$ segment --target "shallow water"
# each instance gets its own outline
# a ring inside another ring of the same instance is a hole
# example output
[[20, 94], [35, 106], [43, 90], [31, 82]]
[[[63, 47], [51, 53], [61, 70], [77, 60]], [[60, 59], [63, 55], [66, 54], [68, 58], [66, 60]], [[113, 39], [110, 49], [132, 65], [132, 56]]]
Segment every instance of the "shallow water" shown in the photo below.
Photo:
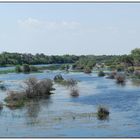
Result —
[[[117, 85], [115, 81], [104, 77], [98, 77], [96, 73], [91, 74], [89, 75], [81, 73], [63, 73], [59, 71], [53, 71], [55, 72], [50, 72], [27, 74], [4, 74], [0, 76], [0, 80], [2, 80], [9, 90], [18, 89], [22, 88], [22, 84], [25, 79], [32, 76], [38, 78], [38, 79], [49, 78], [53, 79], [54, 75], [61, 73], [64, 78], [73, 78], [79, 81], [78, 85], [80, 96], [77, 98], [71, 98], [69, 89], [59, 85], [54, 85], [55, 89], [56, 89], [49, 99], [31, 102], [26, 106], [20, 109], [12, 110], [5, 107], [0, 113], [0, 137], [140, 137], [140, 124], [139, 126], [140, 118], [140, 84], [136, 84], [127, 79], [126, 85]], [[106, 120], [98, 120], [95, 114], [99, 105], [104, 105], [108, 107], [110, 112], [110, 117]], [[7, 96], [5, 91], [0, 92], [1, 102]]]

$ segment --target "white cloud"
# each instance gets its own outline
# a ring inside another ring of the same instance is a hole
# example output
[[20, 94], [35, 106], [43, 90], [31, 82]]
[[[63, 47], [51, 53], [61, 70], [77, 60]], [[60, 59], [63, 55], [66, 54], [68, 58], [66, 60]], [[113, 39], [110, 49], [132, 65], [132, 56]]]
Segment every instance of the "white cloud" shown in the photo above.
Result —
[[43, 29], [52, 30], [56, 30], [61, 29], [59, 30], [66, 29], [77, 29], [75, 28], [79, 27], [80, 23], [79, 22], [71, 21], [58, 21], [60, 22], [52, 21], [46, 21], [40, 20], [33, 18], [29, 18], [22, 20], [18, 20], [18, 25], [25, 28], [34, 29]]

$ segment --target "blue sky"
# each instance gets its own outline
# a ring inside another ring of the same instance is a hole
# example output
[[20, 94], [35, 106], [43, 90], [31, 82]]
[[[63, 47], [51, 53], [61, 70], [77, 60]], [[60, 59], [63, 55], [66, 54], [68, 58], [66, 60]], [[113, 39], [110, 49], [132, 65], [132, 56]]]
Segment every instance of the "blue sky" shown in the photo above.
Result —
[[0, 52], [6, 51], [10, 52], [33, 53], [44, 53], [48, 55], [56, 54], [60, 55], [65, 54], [74, 54], [78, 55], [83, 54], [93, 54], [97, 55], [104, 54], [128, 54], [132, 49], [140, 47], [140, 3], [119, 3], [121, 4], [115, 3], [41, 3], [16, 3], [7, 4], [1, 3], [0, 6]]

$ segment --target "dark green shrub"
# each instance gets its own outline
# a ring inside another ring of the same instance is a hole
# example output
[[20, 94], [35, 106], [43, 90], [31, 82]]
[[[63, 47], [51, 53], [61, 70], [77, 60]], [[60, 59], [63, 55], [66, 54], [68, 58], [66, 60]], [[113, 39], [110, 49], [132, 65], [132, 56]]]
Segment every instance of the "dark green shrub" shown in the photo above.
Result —
[[128, 73], [133, 73], [134, 71], [134, 67], [128, 67], [128, 70], [127, 68]]
[[29, 73], [30, 71], [30, 66], [28, 64], [24, 64], [23, 67], [23, 72], [25, 73]]
[[98, 76], [101, 77], [105, 76], [105, 73], [103, 71], [99, 71]]
[[5, 85], [0, 83], [0, 90], [6, 90], [7, 89]]
[[54, 79], [55, 82], [60, 82], [64, 80], [64, 79], [61, 74], [59, 74], [55, 76]]
[[22, 70], [20, 66], [21, 65], [17, 65], [15, 68], [15, 71], [18, 73], [22, 72]]
[[101, 106], [98, 108], [97, 115], [98, 119], [103, 120], [108, 118], [110, 112], [109, 111], [106, 107]]
[[72, 88], [71, 91], [70, 95], [73, 97], [78, 97], [79, 96], [79, 92], [78, 89]]

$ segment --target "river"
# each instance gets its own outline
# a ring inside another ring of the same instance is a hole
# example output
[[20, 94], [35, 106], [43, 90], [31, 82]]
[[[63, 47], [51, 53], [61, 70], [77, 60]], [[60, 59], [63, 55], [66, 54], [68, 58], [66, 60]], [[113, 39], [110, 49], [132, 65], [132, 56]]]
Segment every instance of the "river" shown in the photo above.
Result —
[[[26, 78], [31, 77], [35, 77], [39, 79], [48, 78], [53, 79], [55, 75], [61, 73], [65, 79], [72, 78], [78, 80], [78, 87], [80, 96], [76, 98], [71, 98], [69, 89], [60, 85], [54, 84], [54, 88], [56, 89], [49, 99], [41, 100], [37, 102], [32, 102], [23, 108], [12, 110], [6, 107], [3, 108], [0, 113], [0, 137], [140, 137], [140, 124], [139, 126], [140, 118], [140, 84], [133, 83], [133, 82], [127, 79], [125, 86], [116, 84], [115, 80], [109, 79], [105, 77], [98, 77], [97, 74], [98, 73], [86, 74], [78, 72], [73, 73], [71, 72], [67, 73], [59, 71], [52, 71], [48, 72], [44, 71], [44, 73], [20, 74], [13, 73], [7, 74], [1, 74], [0, 78], [9, 90], [13, 90], [22, 88], [22, 83]], [[103, 105], [109, 108], [110, 114], [108, 120], [98, 120], [95, 114], [99, 105]], [[0, 100], [4, 103], [3, 99], [7, 96], [7, 91], [0, 91]]]

